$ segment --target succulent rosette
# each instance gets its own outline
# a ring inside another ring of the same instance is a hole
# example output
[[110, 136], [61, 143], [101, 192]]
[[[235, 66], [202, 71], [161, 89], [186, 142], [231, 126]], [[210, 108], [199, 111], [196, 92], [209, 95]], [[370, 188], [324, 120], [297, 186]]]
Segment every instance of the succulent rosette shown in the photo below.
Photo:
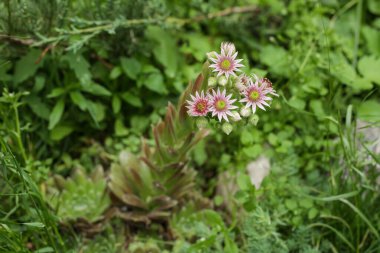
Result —
[[269, 79], [259, 77], [254, 74], [248, 75], [244, 73], [237, 74], [237, 72], [242, 72], [241, 67], [245, 67], [241, 63], [242, 59], [237, 59], [238, 53], [233, 43], [227, 42], [223, 42], [221, 45], [220, 53], [214, 52], [207, 53], [207, 57], [213, 63], [208, 66], [212, 71], [208, 76], [207, 83], [208, 87], [189, 95], [189, 99], [186, 101], [187, 105], [187, 112], [190, 117], [198, 117], [197, 121], [197, 127], [202, 128], [207, 127], [209, 122], [213, 122], [213, 125], [220, 129], [228, 135], [235, 127], [233, 125], [251, 125], [256, 126], [260, 117], [257, 114], [257, 109], [265, 110], [270, 107], [272, 96], [278, 96]]

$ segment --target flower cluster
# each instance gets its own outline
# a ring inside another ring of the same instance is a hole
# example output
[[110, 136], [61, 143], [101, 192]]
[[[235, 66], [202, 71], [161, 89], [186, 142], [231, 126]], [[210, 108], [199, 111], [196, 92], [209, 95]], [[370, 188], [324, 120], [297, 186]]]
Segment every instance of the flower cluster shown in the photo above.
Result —
[[222, 125], [222, 129], [227, 135], [231, 132], [233, 128], [229, 121], [238, 122], [246, 118], [244, 122], [256, 125], [259, 117], [255, 114], [258, 108], [265, 111], [265, 107], [270, 107], [271, 96], [278, 96], [271, 83], [267, 78], [260, 78], [255, 75], [250, 76], [243, 74], [237, 76], [236, 72], [243, 72], [239, 69], [244, 66], [240, 63], [243, 59], [236, 59], [238, 53], [233, 43], [225, 42], [221, 44], [221, 51], [219, 55], [217, 52], [211, 52], [207, 54], [209, 60], [213, 63], [209, 66], [212, 70], [212, 74], [208, 78], [208, 87], [206, 92], [203, 91], [190, 95], [191, 100], [187, 100], [188, 115], [195, 117], [199, 117], [197, 123], [198, 127], [205, 127], [208, 121], [207, 118], [211, 113], [211, 117], [216, 117], [218, 123], [225, 121]]

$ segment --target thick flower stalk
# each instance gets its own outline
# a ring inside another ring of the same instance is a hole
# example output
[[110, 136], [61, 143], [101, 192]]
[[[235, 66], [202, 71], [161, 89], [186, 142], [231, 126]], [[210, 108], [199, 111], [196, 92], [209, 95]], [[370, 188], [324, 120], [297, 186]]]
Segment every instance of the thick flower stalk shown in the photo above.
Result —
[[176, 107], [169, 103], [164, 119], [152, 128], [154, 145], [150, 145], [143, 139], [141, 154], [135, 155], [128, 152], [122, 152], [118, 161], [112, 165], [109, 184], [109, 188], [114, 198], [113, 210], [114, 215], [129, 221], [149, 223], [155, 220], [164, 220], [182, 203], [197, 195], [194, 188], [196, 172], [189, 166], [188, 153], [197, 143], [208, 135], [209, 130], [205, 128], [198, 130], [194, 126], [192, 117], [203, 117], [209, 112], [211, 103], [204, 92], [207, 88], [207, 79], [203, 77], [208, 75], [208, 63], [204, 68], [204, 72], [198, 76], [194, 84], [190, 83], [180, 99]]
[[192, 117], [197, 117], [196, 125], [203, 129], [210, 123], [228, 134], [234, 129], [234, 125], [256, 125], [259, 118], [256, 114], [258, 109], [265, 110], [270, 107], [272, 96], [278, 96], [271, 83], [268, 78], [261, 78], [252, 73], [248, 76], [245, 72], [237, 75], [238, 72], [242, 72], [241, 67], [245, 67], [241, 63], [242, 59], [237, 59], [238, 53], [233, 43], [223, 42], [221, 45], [221, 53], [213, 52], [207, 53], [208, 58], [212, 63], [209, 67], [212, 71], [207, 80], [208, 87], [202, 89], [200, 93], [192, 93], [187, 96], [187, 114]]

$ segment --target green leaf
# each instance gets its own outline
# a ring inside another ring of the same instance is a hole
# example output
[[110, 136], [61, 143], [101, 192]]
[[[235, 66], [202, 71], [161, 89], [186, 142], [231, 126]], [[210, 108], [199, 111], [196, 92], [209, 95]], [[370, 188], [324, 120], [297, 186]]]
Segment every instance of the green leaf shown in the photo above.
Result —
[[86, 92], [90, 93], [94, 95], [105, 96], [111, 96], [112, 93], [108, 90], [102, 86], [98, 84], [94, 83], [91, 83], [91, 84], [84, 86], [83, 86], [82, 90]]
[[49, 130], [53, 129], [60, 120], [63, 114], [65, 105], [65, 101], [64, 98], [61, 98], [56, 104], [53, 109], [50, 115], [49, 120], [49, 124], [48, 128]]
[[365, 78], [380, 85], [380, 58], [376, 58], [376, 57], [372, 55], [373, 56], [366, 56], [362, 57], [358, 63], [358, 68], [360, 72], [364, 77]]
[[41, 50], [31, 49], [30, 51], [17, 62], [15, 66], [14, 79], [13, 79], [16, 84], [18, 84], [24, 81], [30, 77], [34, 75], [38, 68], [42, 66], [43, 58], [39, 63], [35, 63], [39, 58], [41, 54]]
[[315, 208], [311, 208], [308, 212], [308, 218], [310, 219], [314, 219], [318, 214], [318, 210]]
[[250, 190], [249, 189], [253, 186], [249, 176], [245, 174], [241, 173], [240, 172], [237, 176], [237, 183], [240, 189], [244, 191]]
[[286, 50], [281, 47], [272, 45], [266, 45], [261, 49], [260, 54], [260, 61], [262, 62], [269, 67], [270, 71], [276, 74], [281, 75], [287, 76], [289, 70]]
[[50, 138], [55, 141], [59, 141], [64, 138], [70, 134], [75, 130], [73, 126], [69, 125], [58, 125], [52, 129], [50, 133]]
[[253, 134], [249, 131], [245, 129], [241, 132], [240, 140], [243, 145], [245, 145], [253, 143], [254, 139], [254, 138]]
[[114, 128], [116, 136], [124, 136], [128, 134], [128, 129], [125, 127], [121, 118], [117, 118], [115, 122], [115, 124]]
[[63, 61], [67, 61], [70, 67], [74, 72], [81, 84], [85, 85], [85, 86], [89, 84], [91, 80], [91, 73], [89, 69], [90, 65], [87, 61], [81, 54], [78, 54], [71, 52], [61, 58]]
[[156, 26], [151, 26], [147, 28], [145, 33], [146, 37], [154, 42], [153, 45], [154, 45], [153, 52], [156, 59], [159, 62], [165, 67], [165, 72], [168, 77], [172, 78], [175, 76], [179, 62], [176, 42], [174, 39], [174, 37], [161, 28]]
[[138, 107], [142, 107], [142, 103], [141, 99], [137, 96], [132, 94], [133, 93], [127, 92], [123, 92], [125, 93], [122, 93], [121, 97], [124, 101], [133, 106]]
[[324, 111], [323, 105], [321, 100], [315, 99], [310, 101], [310, 106], [315, 115], [320, 116], [324, 116], [326, 115]]
[[371, 53], [376, 55], [379, 56], [380, 56], [380, 32], [375, 28], [373, 28], [368, 26], [364, 26], [362, 29], [363, 34], [365, 39], [367, 43], [367, 45], [366, 45]]
[[158, 73], [151, 73], [144, 81], [144, 85], [149, 89], [157, 93], [162, 94], [164, 95], [168, 93], [168, 91], [165, 86], [162, 75]]
[[131, 130], [132, 128], [135, 132], [136, 133], [141, 133], [145, 131], [149, 124], [149, 118], [142, 116], [133, 116], [131, 119], [130, 123], [131, 125]]
[[89, 111], [91, 116], [96, 123], [102, 121], [105, 117], [105, 111], [106, 109], [104, 105], [100, 103], [93, 102], [89, 100], [87, 104], [87, 107]]
[[45, 77], [40, 75], [35, 77], [35, 84], [33, 88], [33, 92], [38, 92], [42, 90], [44, 88], [45, 84]]
[[46, 120], [49, 120], [50, 110], [50, 109], [46, 103], [42, 102], [42, 99], [39, 97], [35, 95], [31, 95], [27, 97], [26, 96], [25, 100], [33, 112], [34, 113], [39, 117]]
[[294, 96], [289, 100], [289, 105], [297, 109], [301, 110], [305, 109], [306, 104], [305, 101], [301, 99]]
[[49, 98], [53, 98], [58, 97], [66, 93], [66, 89], [62, 88], [55, 88], [46, 96]]
[[200, 166], [201, 165], [205, 163], [208, 157], [205, 148], [205, 142], [203, 141], [201, 141], [194, 147], [193, 152], [194, 156], [194, 160], [196, 163], [196, 164]]
[[51, 247], [46, 247], [39, 249], [33, 252], [36, 253], [45, 253], [54, 252], [54, 249]]
[[85, 111], [87, 108], [87, 101], [85, 97], [83, 96], [81, 92], [77, 91], [72, 91], [74, 92], [70, 92], [70, 97], [74, 104], [78, 106], [82, 111]]
[[380, 120], [380, 112], [379, 107], [380, 109], [380, 103], [376, 100], [369, 100], [367, 101], [366, 101], [361, 104], [360, 105], [358, 109], [358, 116], [361, 120], [369, 122], [379, 122]]
[[40, 228], [44, 228], [45, 226], [43, 223], [39, 222], [28, 222], [26, 223], [22, 223], [22, 224], [27, 226]]
[[116, 114], [120, 112], [121, 106], [121, 100], [119, 96], [115, 95], [112, 98], [112, 107], [114, 114]]
[[293, 210], [294, 210], [298, 207], [297, 202], [293, 199], [286, 199], [285, 201], [285, 205], [288, 209]]
[[368, 8], [373, 14], [377, 14], [380, 15], [380, 2], [377, 0], [368, 0]]
[[134, 80], [136, 80], [137, 76], [141, 71], [141, 64], [134, 58], [129, 58], [121, 57], [120, 62], [121, 60], [121, 66], [125, 74], [129, 77]]
[[204, 61], [206, 57], [206, 53], [212, 51], [212, 50], [209, 37], [199, 33], [188, 33], [182, 36], [188, 40], [188, 46], [183, 45], [181, 51], [185, 53], [192, 54], [198, 61], [202, 62]]
[[370, 81], [364, 78], [359, 77], [356, 72], [354, 68], [349, 64], [344, 56], [340, 54], [336, 54], [331, 57], [332, 62], [331, 69], [332, 74], [339, 80], [344, 84], [345, 84], [353, 88], [355, 92], [359, 92], [362, 90], [366, 90], [371, 89], [373, 85], [372, 85]]
[[118, 66], [117, 66], [113, 68], [110, 74], [110, 79], [113, 80], [117, 79], [122, 73], [122, 69]]

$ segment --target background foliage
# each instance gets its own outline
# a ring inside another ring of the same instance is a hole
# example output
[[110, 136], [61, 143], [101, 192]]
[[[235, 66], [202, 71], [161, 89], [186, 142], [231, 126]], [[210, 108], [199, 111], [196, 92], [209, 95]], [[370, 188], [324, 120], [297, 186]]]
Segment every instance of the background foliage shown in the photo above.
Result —
[[[0, 134], [2, 138], [0, 185], [1, 193], [0, 248], [1, 252], [51, 252], [55, 251], [112, 252], [264, 252], [375, 252], [380, 251], [379, 180], [379, 126], [380, 44], [380, 6], [376, 0], [328, 1], [277, 0], [177, 1], [173, 0], [129, 1], [5, 0], [0, 3]], [[165, 112], [168, 101], [175, 103], [189, 81], [194, 80], [201, 71], [206, 52], [217, 50], [221, 41], [232, 41], [249, 65], [245, 69], [270, 78], [282, 98], [273, 101], [271, 111], [259, 114], [260, 120], [255, 129], [236, 129], [228, 136], [214, 131], [191, 152], [192, 164], [197, 172], [196, 190], [188, 204], [173, 212], [168, 220], [147, 226], [135, 225], [111, 217], [108, 199], [90, 200], [104, 192], [105, 181], [90, 180], [90, 175], [102, 168], [107, 178], [112, 163], [116, 162], [120, 151], [139, 152], [142, 135], [151, 144], [150, 126], [158, 122]], [[254, 188], [246, 171], [247, 164], [263, 156], [271, 159], [271, 171], [259, 190]], [[88, 186], [81, 189], [73, 188], [75, 180], [85, 180]], [[61, 176], [67, 179], [67, 190], [59, 190]], [[82, 205], [96, 207], [94, 212], [83, 214]], [[74, 192], [82, 194], [83, 203], [78, 202]], [[69, 204], [80, 208], [77, 213]], [[67, 210], [59, 208], [61, 202]], [[205, 206], [207, 211], [199, 212]]]

